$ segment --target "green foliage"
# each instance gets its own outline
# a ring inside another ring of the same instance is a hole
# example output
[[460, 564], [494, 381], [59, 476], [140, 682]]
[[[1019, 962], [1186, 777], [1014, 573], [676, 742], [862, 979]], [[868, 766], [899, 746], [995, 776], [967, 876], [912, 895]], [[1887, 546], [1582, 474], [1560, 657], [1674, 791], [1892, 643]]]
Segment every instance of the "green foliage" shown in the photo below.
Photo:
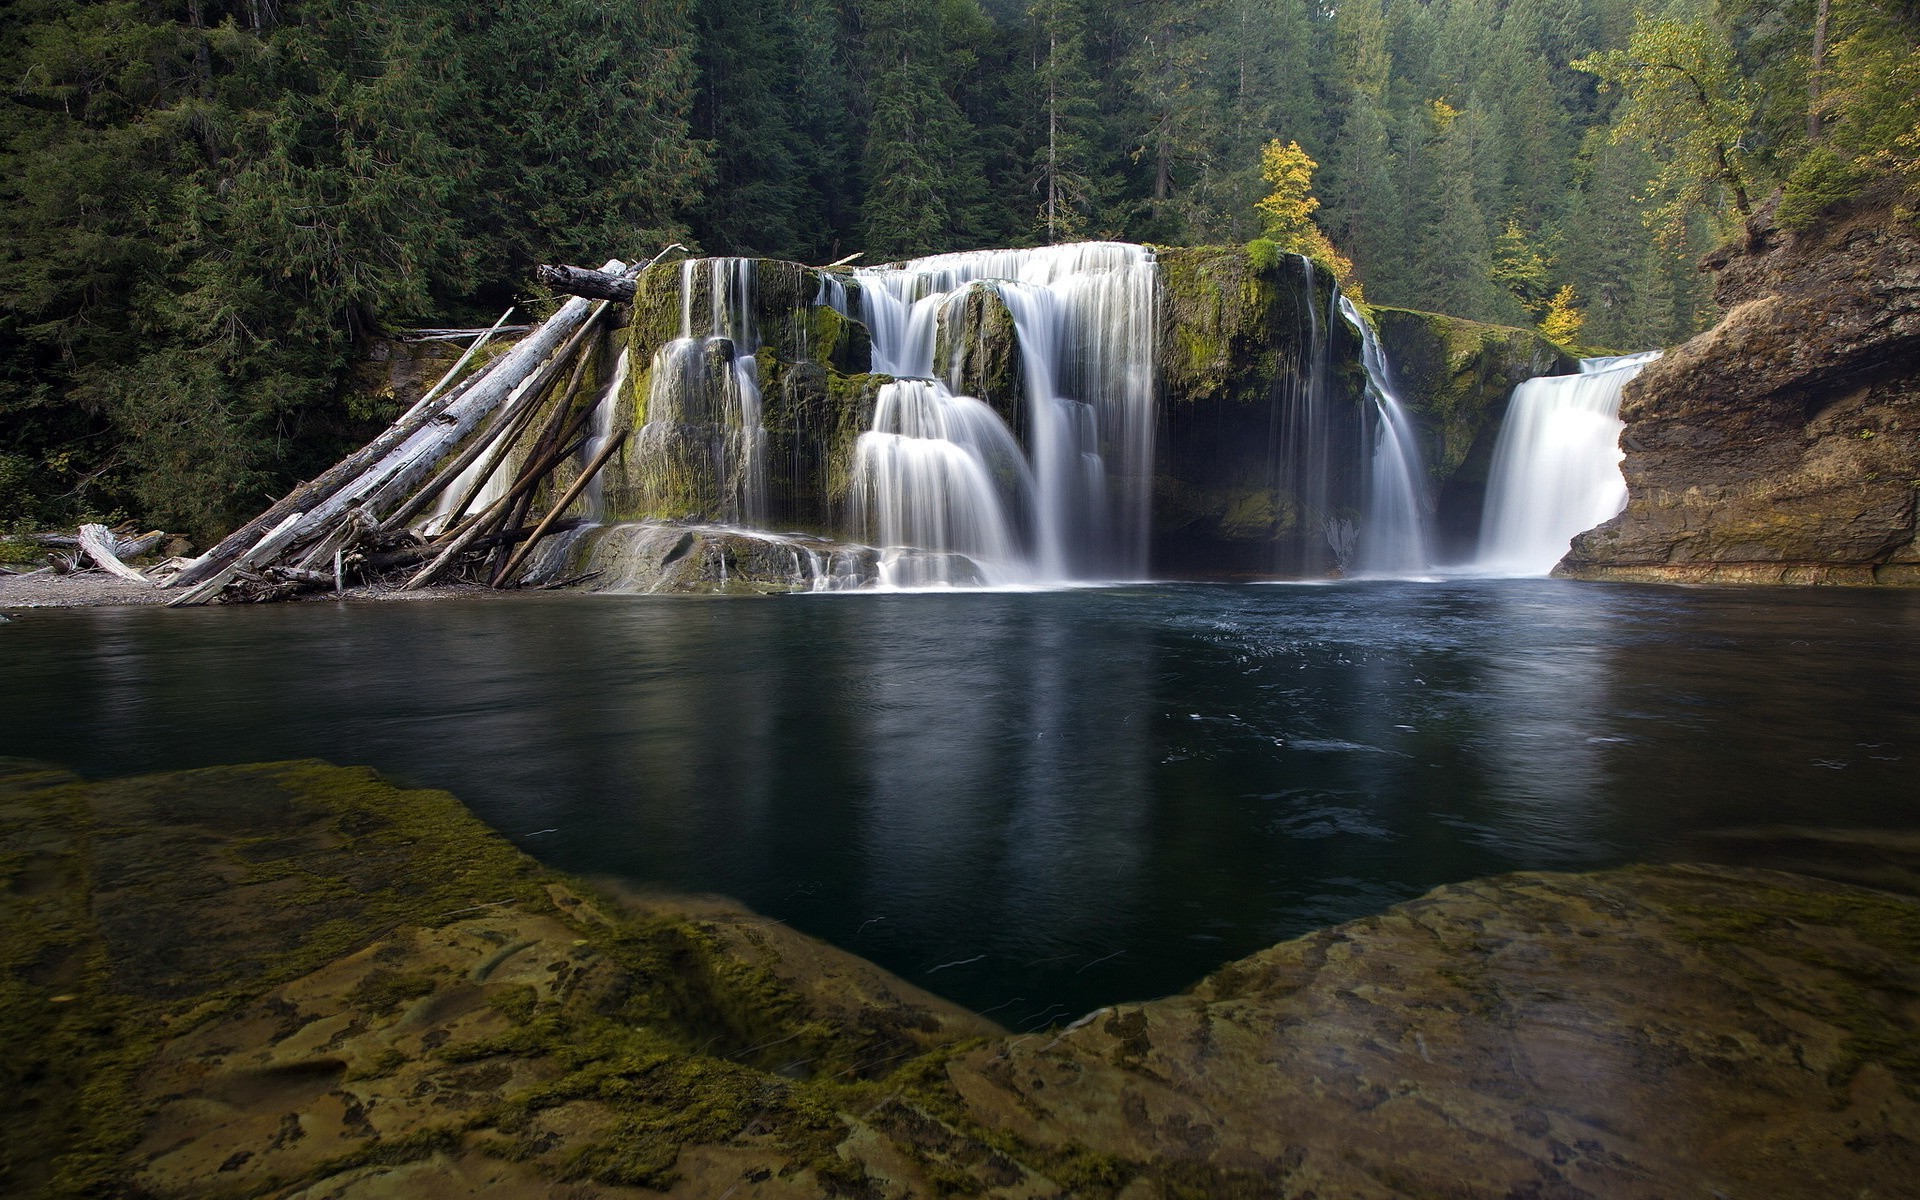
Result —
[[1687, 218], [1695, 212], [1722, 213], [1728, 207], [1740, 222], [1752, 216], [1751, 190], [1757, 180], [1744, 145], [1756, 118], [1755, 101], [1740, 71], [1725, 27], [1711, 20], [1642, 19], [1626, 48], [1594, 53], [1571, 64], [1602, 79], [1602, 89], [1621, 89], [1626, 100], [1614, 126], [1614, 139], [1647, 145], [1660, 165], [1651, 185], [1660, 202], [1647, 218], [1667, 245], [1684, 238]]
[[[150, 521], [207, 538], [367, 437], [380, 415], [352, 412], [344, 399], [344, 370], [369, 332], [463, 306], [476, 291], [514, 289], [536, 258], [637, 251], [672, 233], [699, 177], [700, 152], [684, 133], [689, 34], [679, 5], [512, 4], [484, 10], [432, 0], [373, 6], [349, 0], [298, 0], [277, 6], [26, 0], [0, 17], [0, 51], [17, 64], [0, 118], [0, 337], [9, 365], [0, 375], [1, 452], [37, 461], [33, 504], [52, 520], [119, 504], [137, 506]], [[63, 451], [83, 465], [69, 480], [50, 467]]]
[[1872, 176], [1871, 171], [1843, 155], [1829, 144], [1812, 147], [1794, 167], [1785, 184], [1776, 215], [1783, 228], [1798, 230], [1809, 228], [1824, 209], [1858, 194]]

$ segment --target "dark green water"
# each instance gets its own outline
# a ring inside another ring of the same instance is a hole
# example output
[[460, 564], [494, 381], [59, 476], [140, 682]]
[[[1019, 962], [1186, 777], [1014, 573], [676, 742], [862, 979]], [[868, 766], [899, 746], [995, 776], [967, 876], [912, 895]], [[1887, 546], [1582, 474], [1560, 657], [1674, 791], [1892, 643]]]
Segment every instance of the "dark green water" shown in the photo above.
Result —
[[734, 896], [1019, 1028], [1183, 987], [1219, 964], [1310, 928], [1377, 910], [1440, 883], [1516, 868], [1580, 868], [1695, 853], [1701, 832], [1772, 824], [1920, 829], [1920, 593], [1646, 588], [1501, 581], [1287, 587], [1164, 586], [1045, 593], [791, 597], [746, 600], [565, 597], [414, 604], [20, 611], [0, 631], [0, 753], [56, 760], [95, 775], [305, 756], [375, 766], [399, 781], [448, 787], [519, 844], [557, 868]]

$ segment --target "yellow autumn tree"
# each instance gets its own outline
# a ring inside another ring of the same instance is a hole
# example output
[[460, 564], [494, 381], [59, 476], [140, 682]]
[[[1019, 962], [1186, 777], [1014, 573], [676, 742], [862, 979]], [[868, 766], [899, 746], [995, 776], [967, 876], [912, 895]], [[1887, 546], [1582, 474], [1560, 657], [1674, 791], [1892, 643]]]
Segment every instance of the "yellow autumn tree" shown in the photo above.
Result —
[[1365, 303], [1361, 286], [1353, 276], [1352, 261], [1339, 253], [1311, 216], [1321, 205], [1312, 192], [1312, 177], [1319, 164], [1296, 142], [1284, 143], [1274, 138], [1262, 148], [1262, 177], [1273, 190], [1254, 205], [1263, 222], [1264, 234], [1283, 252], [1303, 255], [1332, 271], [1343, 292], [1358, 303]]
[[1584, 314], [1577, 306], [1577, 295], [1571, 284], [1563, 285], [1550, 301], [1539, 325], [1542, 336], [1559, 345], [1570, 345], [1577, 336], [1584, 323]]

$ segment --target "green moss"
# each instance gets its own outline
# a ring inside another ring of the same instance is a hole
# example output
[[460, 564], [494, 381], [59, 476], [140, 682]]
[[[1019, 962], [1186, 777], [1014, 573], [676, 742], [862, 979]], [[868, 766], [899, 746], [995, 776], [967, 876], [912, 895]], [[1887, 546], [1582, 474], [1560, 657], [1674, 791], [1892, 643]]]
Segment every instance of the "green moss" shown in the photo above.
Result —
[[365, 977], [348, 995], [348, 1001], [356, 1007], [378, 1015], [388, 1015], [399, 1009], [402, 1005], [430, 994], [435, 990], [440, 980], [436, 975], [425, 973], [398, 973], [378, 968]]
[[529, 985], [516, 985], [510, 988], [500, 990], [489, 996], [489, 1005], [515, 1025], [524, 1025], [532, 1018], [538, 1002], [538, 993]]

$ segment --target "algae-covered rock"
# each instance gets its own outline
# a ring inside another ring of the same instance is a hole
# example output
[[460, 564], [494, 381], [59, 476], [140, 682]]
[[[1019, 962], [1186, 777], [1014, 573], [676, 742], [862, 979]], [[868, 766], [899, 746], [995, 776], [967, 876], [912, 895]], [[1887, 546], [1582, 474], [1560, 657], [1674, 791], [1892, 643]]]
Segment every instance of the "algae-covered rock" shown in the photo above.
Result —
[[[0, 1020], [9, 1051], [0, 1109], [0, 1189], [9, 1195], [276, 1196], [782, 1196], [1183, 1198], [1197, 1196], [1747, 1196], [1901, 1195], [1920, 1166], [1920, 910], [1912, 897], [1766, 870], [1676, 866], [1569, 875], [1528, 873], [1461, 884], [1228, 964], [1184, 996], [1104, 1008], [1060, 1029], [1014, 1038], [851, 957], [719, 901], [609, 895], [544, 870], [482, 827], [445, 793], [395, 788], [369, 772], [307, 762], [221, 768], [94, 783], [30, 763], [0, 762]], [[1879, 878], [1902, 845], [1879, 844]]]
[[850, 1087], [908, 1057], [994, 1027], [790, 931], [713, 902], [611, 901], [543, 869], [487, 830], [446, 793], [398, 789], [369, 772], [305, 762], [219, 768], [93, 784], [25, 763], [0, 763], [0, 1024], [9, 1050], [0, 1124], [0, 1192], [10, 1195], [215, 1196], [285, 1194], [326, 1180], [329, 1195], [423, 1195], [458, 1183], [461, 1194], [544, 1195], [560, 1180], [665, 1188], [684, 1146], [748, 1145], [755, 1168], [790, 1178], [809, 1196], [860, 1173], [831, 1152], [845, 1130], [796, 1075]]
[[947, 304], [938, 314], [933, 365], [935, 375], [948, 381], [958, 394], [974, 396], [993, 408], [1017, 438], [1024, 438], [1024, 415], [1020, 399], [1023, 377], [1020, 347], [1013, 315], [996, 288], [982, 283], [967, 288], [960, 298]]
[[1875, 194], [1829, 214], [1829, 219], [1804, 232], [1758, 227], [1751, 248], [1727, 249], [1718, 258], [1717, 298], [1728, 313], [1721, 323], [1648, 365], [1625, 389], [1621, 410], [1629, 504], [1620, 516], [1576, 538], [1559, 571], [1577, 577], [1678, 582], [1920, 584], [1920, 543], [1916, 543], [1916, 503], [1920, 498], [1920, 228], [1900, 218], [1892, 197]]
[[1813, 1197], [1898, 1194], [1920, 1161], [1920, 909], [1911, 899], [1765, 871], [1670, 866], [1580, 876], [1525, 874], [1442, 888], [1415, 902], [1282, 945], [1222, 969], [1183, 998], [1108, 1009], [1053, 1038], [991, 1043], [955, 1060], [948, 1072], [972, 1119], [1051, 1149], [1095, 1148], [1147, 1195], [1668, 1197], [1682, 1195]]
[[770, 525], [778, 529], [801, 529], [823, 534], [838, 534], [849, 528], [853, 468], [857, 438], [871, 427], [877, 393], [892, 378], [874, 374], [848, 375], [816, 362], [785, 363], [762, 351], [763, 421], [767, 434], [767, 471]]
[[1336, 313], [1333, 278], [1298, 255], [1281, 254], [1266, 242], [1245, 247], [1166, 248], [1156, 251], [1162, 282], [1161, 366], [1165, 412], [1154, 467], [1152, 555], [1156, 573], [1182, 575], [1269, 575], [1284, 569], [1320, 574], [1334, 567], [1324, 535], [1329, 522], [1353, 516], [1359, 502], [1359, 479], [1339, 472], [1324, 511], [1314, 511], [1289, 479], [1287, 430], [1319, 360], [1330, 459], [1357, 459], [1363, 384], [1358, 337]]
[[1532, 330], [1488, 324], [1441, 314], [1378, 306], [1372, 312], [1399, 394], [1415, 424], [1436, 502], [1435, 527], [1443, 557], [1465, 557], [1476, 543], [1493, 454], [1514, 388], [1530, 377], [1575, 373], [1579, 364], [1573, 355]]

